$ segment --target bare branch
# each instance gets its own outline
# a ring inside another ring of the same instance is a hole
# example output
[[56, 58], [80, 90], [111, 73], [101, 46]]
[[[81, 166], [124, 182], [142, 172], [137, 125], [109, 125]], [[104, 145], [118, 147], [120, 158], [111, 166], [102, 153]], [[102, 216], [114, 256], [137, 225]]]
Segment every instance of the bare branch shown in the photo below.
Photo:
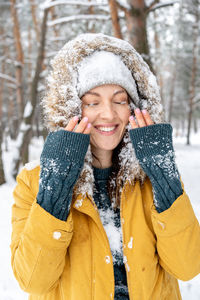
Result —
[[10, 81], [17, 84], [17, 83], [16, 79], [8, 75], [0, 73], [0, 78]]
[[95, 20], [106, 21], [111, 19], [110, 14], [109, 16], [101, 15], [77, 15], [75, 16], [65, 17], [57, 19], [57, 20], [50, 21], [46, 24], [50, 27], [53, 26], [57, 24], [66, 23], [75, 21], [84, 20]]
[[147, 8], [147, 13], [152, 12], [156, 10], [164, 7], [171, 6], [175, 4], [181, 2], [178, 0], [172, 0], [174, 1], [169, 1], [164, 3], [156, 4], [153, 6], [149, 6], [152, 8]]
[[6, 82], [5, 81], [5, 86], [15, 90], [17, 89], [17, 85]]
[[199, 102], [200, 104], [200, 93], [198, 93], [193, 99], [193, 105], [196, 106]]
[[148, 12], [149, 11], [157, 4], [160, 3], [160, 0], [154, 0], [147, 8]]
[[45, 1], [45, 3], [41, 4], [40, 7], [42, 9], [48, 9], [54, 6], [59, 5], [74, 5], [78, 6], [76, 5], [83, 6], [107, 6], [109, 2], [105, 1], [101, 3], [93, 2], [92, 1], [90, 2], [77, 1], [63, 0], [56, 0], [58, 1], [54, 1], [48, 2], [50, 1]]
[[124, 7], [126, 6], [120, 5], [122, 4], [118, 1], [116, 1], [117, 5], [118, 8], [126, 14], [124, 15], [127, 15], [129, 10], [130, 10], [130, 6]]
[[120, 8], [122, 11], [126, 11], [131, 9], [131, 7], [129, 3], [127, 1], [126, 3], [120, 0], [116, 0], [116, 1], [118, 8]]

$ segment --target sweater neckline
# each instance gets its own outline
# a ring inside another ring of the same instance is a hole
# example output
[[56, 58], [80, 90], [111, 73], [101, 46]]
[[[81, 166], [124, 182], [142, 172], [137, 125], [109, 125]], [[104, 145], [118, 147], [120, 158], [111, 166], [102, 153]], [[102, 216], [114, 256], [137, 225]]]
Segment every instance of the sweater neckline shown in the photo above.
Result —
[[94, 176], [95, 180], [108, 180], [108, 179], [111, 174], [112, 170], [112, 166], [108, 168], [102, 168], [104, 169], [98, 168], [97, 168], [93, 166], [93, 168]]

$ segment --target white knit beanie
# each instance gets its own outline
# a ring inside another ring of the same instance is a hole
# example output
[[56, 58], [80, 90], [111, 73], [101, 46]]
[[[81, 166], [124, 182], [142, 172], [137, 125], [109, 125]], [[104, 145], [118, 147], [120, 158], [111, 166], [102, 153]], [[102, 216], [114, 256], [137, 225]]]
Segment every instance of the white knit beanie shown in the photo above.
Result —
[[135, 81], [130, 71], [123, 62], [118, 55], [107, 51], [95, 51], [92, 55], [85, 57], [78, 67], [78, 78], [77, 91], [80, 98], [89, 90], [98, 86], [106, 84], [115, 84], [119, 85], [125, 89], [135, 103], [139, 103], [139, 99], [138, 95]]

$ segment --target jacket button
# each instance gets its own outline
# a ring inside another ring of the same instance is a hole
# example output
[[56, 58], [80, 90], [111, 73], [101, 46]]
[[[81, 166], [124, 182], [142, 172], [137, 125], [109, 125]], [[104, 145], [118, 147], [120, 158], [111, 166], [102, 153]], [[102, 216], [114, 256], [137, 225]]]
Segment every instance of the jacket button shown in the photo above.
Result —
[[61, 236], [61, 232], [55, 231], [53, 233], [53, 238], [57, 240], [60, 239]]

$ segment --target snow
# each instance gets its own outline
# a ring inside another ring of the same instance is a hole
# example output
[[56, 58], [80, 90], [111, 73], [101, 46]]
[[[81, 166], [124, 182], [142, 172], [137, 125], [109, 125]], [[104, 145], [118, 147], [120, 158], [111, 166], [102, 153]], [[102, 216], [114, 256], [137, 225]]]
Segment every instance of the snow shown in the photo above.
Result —
[[46, 2], [41, 4], [40, 7], [42, 9], [48, 9], [54, 6], [61, 5], [67, 5], [90, 6], [101, 6], [106, 5], [104, 6], [108, 5], [108, 3], [104, 1], [103, 3], [103, 1], [99, 3], [98, 3], [94, 1], [88, 2], [79, 1], [75, 0], [77, 1], [63, 0], [58, 0], [56, 1], [50, 1], [52, 2], [46, 1]]
[[107, 210], [101, 209], [99, 211], [100, 217], [107, 235], [109, 242], [111, 250], [113, 257], [113, 262], [116, 263], [118, 259], [121, 255], [122, 251], [122, 237], [121, 226], [118, 228], [116, 227], [114, 219], [114, 212], [113, 210], [108, 208]]
[[17, 84], [17, 83], [16, 79], [12, 77], [2, 73], [0, 73], [0, 78], [8, 80]]
[[[0, 187], [1, 200], [0, 205], [0, 230], [1, 242], [0, 263], [1, 267], [0, 276], [0, 300], [28, 300], [28, 295], [21, 290], [12, 272], [11, 265], [11, 257], [9, 248], [11, 232], [11, 206], [13, 202], [12, 197], [12, 193], [15, 183], [10, 177], [9, 173], [10, 171], [10, 163], [12, 155], [12, 151], [8, 152], [4, 152], [4, 160], [6, 176], [8, 182]], [[188, 146], [184, 145], [186, 138], [176, 138], [174, 145], [176, 153], [176, 160], [180, 174], [184, 183], [186, 191], [190, 197], [194, 210], [200, 223], [200, 200], [199, 202], [200, 188], [199, 182], [200, 174], [200, 161], [199, 157], [200, 151], [200, 141], [199, 134], [192, 136], [191, 140], [192, 146]], [[187, 282], [179, 281], [183, 300], [200, 300], [200, 274], [193, 279]], [[36, 138], [32, 140], [30, 150], [31, 156], [31, 160], [39, 159], [41, 151], [41, 146], [43, 142], [42, 138], [37, 140]], [[9, 148], [13, 149], [13, 144], [9, 141]], [[129, 246], [131, 246], [133, 241], [130, 236]], [[128, 271], [128, 264], [127, 266], [126, 265]]]
[[128, 248], [131, 249], [132, 249], [133, 245], [133, 237], [131, 237], [129, 243], [128, 244]]
[[28, 101], [25, 107], [24, 114], [24, 118], [28, 118], [31, 114], [33, 109], [32, 105], [30, 101]]
[[77, 200], [75, 204], [75, 207], [78, 208], [82, 206], [83, 199], [79, 199], [81, 200]]
[[110, 256], [108, 254], [105, 258], [105, 261], [108, 265], [110, 262]]
[[39, 160], [34, 160], [26, 164], [25, 164], [24, 168], [28, 170], [32, 170], [33, 169], [39, 165], [40, 165], [40, 160], [38, 159]]
[[100, 15], [94, 15], [96, 14], [91, 15], [87, 14], [89, 15], [84, 14], [86, 15], [77, 15], [66, 17], [60, 18], [53, 21], [48, 21], [47, 24], [50, 27], [58, 24], [70, 22], [74, 21], [85, 20], [97, 20], [106, 21], [110, 20], [110, 16]]

